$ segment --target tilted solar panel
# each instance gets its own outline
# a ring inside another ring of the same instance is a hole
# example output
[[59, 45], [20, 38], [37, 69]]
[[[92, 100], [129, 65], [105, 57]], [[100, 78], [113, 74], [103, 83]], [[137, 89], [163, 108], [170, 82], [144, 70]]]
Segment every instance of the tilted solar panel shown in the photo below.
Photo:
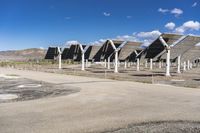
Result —
[[[107, 40], [98, 51], [95, 55], [94, 58], [95, 61], [101, 61], [107, 59], [108, 59], [108, 58], [114, 51], [114, 50], [109, 41]], [[122, 45], [123, 41], [119, 41], [113, 40], [113, 42], [116, 48], [118, 48], [120, 45], [121, 43]]]
[[45, 59], [54, 59], [58, 56], [59, 52], [58, 54], [58, 48], [56, 47], [49, 47], [45, 56]]

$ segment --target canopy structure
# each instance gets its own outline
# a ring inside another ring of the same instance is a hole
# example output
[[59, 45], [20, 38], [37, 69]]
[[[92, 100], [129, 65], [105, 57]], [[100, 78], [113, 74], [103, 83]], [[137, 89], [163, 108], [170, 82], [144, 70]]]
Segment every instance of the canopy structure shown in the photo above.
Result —
[[59, 54], [58, 47], [49, 47], [45, 56], [45, 59], [50, 59], [54, 60], [56, 57], [57, 59], [57, 57]]
[[[139, 42], [127, 42], [127, 44], [126, 42], [119, 51], [119, 61], [124, 61], [126, 60], [131, 61], [131, 59], [134, 59], [132, 60], [133, 62], [135, 58], [136, 60], [136, 57], [141, 48], [140, 49], [141, 43]], [[114, 56], [113, 57], [114, 59]]]
[[200, 46], [196, 46], [192, 48], [186, 52], [181, 56], [181, 61], [183, 62], [188, 60], [192, 61], [196, 61], [195, 60], [200, 58]]
[[[62, 55], [64, 59], [71, 59], [75, 61], [80, 61], [81, 59], [81, 51], [80, 44], [74, 44], [70, 45], [71, 46], [67, 49], [66, 49], [65, 53], [64, 50]], [[83, 48], [87, 47], [85, 46], [87, 45], [82, 45]]]
[[64, 50], [62, 52], [62, 59], [64, 60], [68, 59], [69, 48], [64, 48]]
[[[175, 43], [177, 44], [172, 45], [171, 48], [171, 54], [170, 56], [171, 60], [175, 61], [177, 58], [177, 57], [182, 55], [186, 52], [192, 48], [199, 42], [200, 42], [200, 37], [193, 36], [187, 35], [189, 36], [183, 36]], [[161, 57], [161, 59], [166, 59], [166, 53], [164, 53]]]
[[155, 61], [159, 59], [161, 55], [162, 56], [165, 52], [165, 47], [162, 43], [159, 38], [162, 37], [167, 44], [167, 45], [171, 46], [169, 45], [172, 45], [178, 41], [183, 35], [173, 34], [161, 34], [158, 38], [147, 47], [143, 52], [141, 56], [145, 56], [140, 58], [149, 59], [153, 59]]
[[91, 61], [91, 59], [92, 61], [94, 57], [97, 52], [98, 52], [101, 47], [102, 46], [96, 45], [92, 45], [88, 47], [85, 53], [85, 59], [87, 59]]
[[[101, 47], [95, 55], [93, 59], [96, 61], [100, 61], [108, 59], [108, 58], [115, 50], [112, 45], [110, 40], [107, 40]], [[112, 40], [113, 43], [115, 48], [117, 48], [124, 42], [122, 41]]]

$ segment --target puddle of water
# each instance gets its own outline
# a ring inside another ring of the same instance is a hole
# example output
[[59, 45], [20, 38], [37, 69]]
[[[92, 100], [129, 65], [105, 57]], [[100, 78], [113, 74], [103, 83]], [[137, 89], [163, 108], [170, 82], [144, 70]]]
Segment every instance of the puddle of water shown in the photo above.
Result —
[[19, 88], [37, 88], [43, 86], [40, 84], [26, 84], [17, 86]]
[[15, 94], [0, 94], [0, 100], [10, 100], [18, 98], [19, 97]]

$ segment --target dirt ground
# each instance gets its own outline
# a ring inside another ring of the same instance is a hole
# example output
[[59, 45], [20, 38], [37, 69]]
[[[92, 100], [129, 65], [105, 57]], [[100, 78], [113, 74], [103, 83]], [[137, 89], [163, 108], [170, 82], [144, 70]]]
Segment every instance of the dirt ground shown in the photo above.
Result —
[[170, 71], [171, 75], [171, 77], [165, 77], [165, 66], [163, 65], [164, 66], [160, 69], [158, 63], [154, 63], [153, 67], [153, 71], [149, 69], [149, 65], [146, 69], [143, 64], [140, 67], [140, 71], [136, 71], [136, 66], [137, 65], [133, 64], [131, 66], [126, 69], [124, 69], [124, 67], [123, 63], [122, 63], [119, 68], [119, 73], [117, 73], [117, 74], [113, 72], [114, 70], [113, 66], [111, 63], [111, 68], [109, 71], [108, 69], [104, 67], [104, 64], [100, 65], [101, 64], [96, 64], [88, 65], [88, 66], [85, 71], [81, 71], [81, 65], [79, 64], [74, 65], [64, 64], [62, 66], [62, 70], [58, 70], [58, 64], [44, 65], [16, 65], [15, 68], [25, 70], [44, 71], [42, 72], [58, 73], [70, 75], [82, 76], [87, 77], [96, 77], [106, 79], [111, 79], [123, 81], [132, 81], [144, 83], [157, 84], [161, 84], [177, 86], [184, 87], [196, 88], [200, 88], [200, 76], [199, 78], [200, 73], [200, 69], [194, 66], [193, 69], [185, 71], [182, 70], [184, 68], [182, 67], [181, 72], [179, 75], [177, 72], [176, 64], [173, 64]]
[[0, 74], [9, 75], [17, 75], [21, 78], [32, 79], [30, 80], [65, 86], [67, 88], [77, 88], [81, 91], [75, 93], [52, 97], [48, 97], [32, 100], [4, 103], [0, 103], [0, 131], [6, 133], [52, 133], [59, 132], [63, 133], [70, 132], [129, 132], [136, 131], [140, 132], [155, 131], [174, 132], [178, 131], [193, 132], [199, 132], [200, 112], [199, 114], [200, 107], [200, 103], [199, 99], [200, 95], [200, 90], [195, 88], [187, 88], [161, 84], [151, 84], [128, 81], [123, 81], [99, 78], [68, 75], [64, 74], [50, 73], [35, 71], [0, 68]]

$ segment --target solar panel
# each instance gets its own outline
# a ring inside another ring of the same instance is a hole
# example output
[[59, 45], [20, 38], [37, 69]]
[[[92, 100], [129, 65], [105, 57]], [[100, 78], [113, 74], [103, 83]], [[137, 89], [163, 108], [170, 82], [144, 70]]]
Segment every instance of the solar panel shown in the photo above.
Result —
[[120, 61], [124, 61], [128, 59], [131, 54], [136, 50], [136, 52], [139, 48], [140, 50], [141, 43], [139, 42], [127, 42], [121, 49], [119, 52], [119, 59]]
[[189, 50], [182, 55], [181, 58], [182, 63], [183, 61], [187, 61], [188, 60], [193, 61], [199, 58], [200, 56], [200, 46], [195, 46]]
[[[95, 55], [94, 58], [95, 61], [101, 61], [107, 59], [108, 59], [108, 58], [114, 51], [113, 47], [111, 46], [109, 41], [107, 40], [98, 51]], [[122, 45], [123, 41], [119, 41], [113, 40], [113, 42], [116, 48], [118, 48], [120, 45], [121, 43]]]
[[[154, 42], [149, 45], [144, 51], [142, 57], [143, 55], [145, 59], [152, 59], [156, 60], [161, 56], [162, 56], [163, 53], [164, 55], [165, 49], [165, 48], [159, 39], [158, 37]], [[178, 40], [182, 37], [182, 35], [172, 34], [163, 34], [161, 35], [165, 41], [168, 45], [172, 45]]]
[[[74, 59], [73, 57], [74, 61], [81, 61], [82, 59], [82, 54], [81, 50], [80, 45], [77, 45], [77, 48], [74, 52]], [[83, 49], [87, 46], [86, 45], [82, 45]]]
[[63, 52], [62, 53], [62, 59], [64, 60], [68, 59], [69, 49], [70, 48], [64, 48]]
[[[200, 37], [191, 36], [187, 36], [175, 45], [172, 47], [171, 48], [170, 58], [173, 60], [177, 58], [177, 57], [181, 55], [193, 47], [199, 42], [200, 42]], [[166, 59], [166, 53], [160, 58], [162, 59]]]
[[101, 47], [102, 46], [94, 45], [93, 46], [89, 46], [85, 53], [85, 59], [92, 60], [93, 59], [95, 55]]
[[56, 47], [49, 47], [45, 56], [45, 59], [54, 59], [58, 56], [59, 52], [58, 54], [58, 48]]

